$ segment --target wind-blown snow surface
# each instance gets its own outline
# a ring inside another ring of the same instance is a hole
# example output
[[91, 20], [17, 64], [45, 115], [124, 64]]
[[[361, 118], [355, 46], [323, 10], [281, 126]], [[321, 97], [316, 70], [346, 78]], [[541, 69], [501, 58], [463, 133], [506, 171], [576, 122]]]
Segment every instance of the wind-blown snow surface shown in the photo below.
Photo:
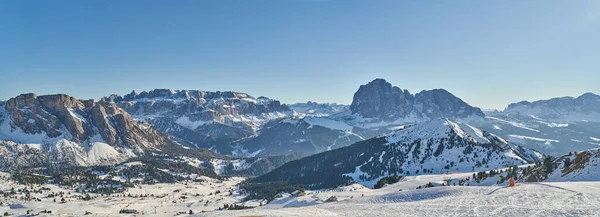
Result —
[[[510, 188], [503, 186], [453, 186], [443, 187], [439, 186], [445, 177], [456, 178], [466, 178], [472, 174], [437, 175], [406, 177], [398, 183], [374, 190], [355, 185], [348, 187], [325, 191], [307, 191], [307, 195], [298, 197], [284, 195], [267, 205], [254, 209], [235, 211], [221, 211], [201, 214], [196, 216], [596, 216], [600, 215], [600, 182], [518, 183], [517, 187]], [[422, 186], [430, 182], [439, 187], [414, 190], [418, 186]], [[336, 197], [340, 202], [324, 202], [329, 198]]]

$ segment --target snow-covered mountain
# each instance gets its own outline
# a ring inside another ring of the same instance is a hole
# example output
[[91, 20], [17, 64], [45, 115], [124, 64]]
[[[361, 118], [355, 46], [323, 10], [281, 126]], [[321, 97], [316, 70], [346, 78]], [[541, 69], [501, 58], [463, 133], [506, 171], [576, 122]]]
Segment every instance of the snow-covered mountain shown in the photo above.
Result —
[[255, 136], [258, 130], [266, 123], [270, 121], [292, 116], [293, 112], [288, 106], [282, 104], [278, 101], [263, 97], [255, 98], [247, 94], [229, 91], [221, 92], [212, 92], [193, 90], [177, 90], [157, 89], [147, 92], [133, 92], [124, 96], [112, 95], [101, 100], [116, 103], [119, 107], [130, 113], [136, 119], [145, 121], [158, 130], [179, 139], [187, 145], [192, 147], [207, 148], [225, 154], [241, 153], [245, 151], [232, 146], [232, 142], [245, 138]]
[[[479, 108], [470, 105], [443, 89], [425, 90], [415, 94], [397, 87], [382, 79], [376, 79], [359, 87], [350, 106], [309, 102], [287, 106], [276, 100], [263, 97], [256, 98], [244, 93], [228, 91], [220, 92], [157, 89], [147, 92], [133, 92], [123, 96], [111, 95], [94, 104], [117, 106], [121, 112], [129, 113], [139, 126], [145, 128], [149, 126], [189, 147], [208, 148], [216, 152], [237, 157], [254, 157], [299, 152], [313, 154], [342, 147], [400, 129], [407, 125], [421, 123], [440, 118], [446, 118], [454, 122], [465, 123], [497, 135], [511, 142], [556, 156], [566, 153], [594, 148], [600, 146], [600, 124], [597, 120], [599, 96], [589, 93], [576, 98], [568, 97], [532, 102], [522, 102], [513, 104], [503, 111], [487, 111], [485, 115]], [[20, 120], [23, 130], [35, 135], [44, 124], [37, 126], [33, 117], [28, 124]], [[73, 141], [85, 142], [90, 131], [82, 125], [81, 133], [75, 133]], [[76, 121], [66, 120], [65, 131], [74, 132], [79, 129]], [[21, 143], [18, 136], [11, 134], [9, 139]], [[78, 109], [69, 107], [73, 112], [74, 117], [80, 114]], [[49, 129], [50, 136], [56, 136], [55, 129]], [[110, 144], [113, 140], [110, 135], [106, 144]], [[26, 139], [34, 138], [27, 134]], [[84, 101], [89, 104], [94, 101]]]
[[92, 100], [80, 100], [64, 94], [39, 96], [35, 94], [22, 94], [0, 105], [0, 159], [3, 168], [38, 167], [55, 168], [81, 166], [104, 165], [118, 163], [130, 158], [153, 152], [173, 151], [178, 149], [178, 145], [148, 125], [135, 121], [129, 114], [112, 103], [106, 102], [97, 103]]
[[332, 103], [320, 103], [308, 101], [307, 103], [297, 103], [288, 105], [290, 108], [301, 116], [327, 116], [343, 112], [349, 109], [349, 106], [347, 105]]
[[520, 115], [533, 117], [552, 122], [566, 123], [589, 122], [600, 122], [600, 96], [592, 93], [586, 93], [576, 98], [574, 97], [562, 97], [546, 100], [542, 100], [531, 102], [526, 101], [510, 104], [504, 111], [507, 115], [516, 116]]
[[586, 93], [576, 98], [572, 97], [564, 97], [532, 102], [525, 102], [514, 103], [510, 105], [503, 111], [487, 111], [485, 120], [471, 120], [469, 123], [485, 130], [501, 136], [506, 139], [521, 145], [535, 149], [544, 153], [556, 156], [564, 155], [572, 151], [578, 151], [596, 148], [600, 147], [600, 96], [590, 93]]
[[382, 177], [394, 174], [402, 175], [455, 172], [468, 172], [500, 168], [515, 165], [520, 165], [540, 161], [544, 155], [532, 150], [508, 142], [502, 138], [469, 125], [450, 121], [444, 118], [440, 118], [409, 126], [386, 135], [359, 142], [347, 147], [325, 152], [287, 163], [281, 167], [263, 176], [257, 178], [256, 182], [275, 181], [287, 181], [291, 184], [303, 184], [318, 187], [329, 187], [354, 181], [361, 183], [376, 181]]
[[[299, 115], [265, 125], [255, 137], [238, 141], [237, 144], [249, 153], [270, 154], [294, 152], [303, 152], [312, 154], [347, 146], [355, 142], [378, 136], [402, 128], [407, 124], [419, 123], [438, 118], [447, 118], [451, 120], [481, 120], [484, 115], [480, 109], [471, 106], [445, 90], [440, 89], [423, 91], [415, 95], [392, 85], [383, 79], [376, 79], [360, 87], [355, 94], [353, 101], [349, 108], [326, 116]], [[302, 107], [320, 107], [314, 104]]]

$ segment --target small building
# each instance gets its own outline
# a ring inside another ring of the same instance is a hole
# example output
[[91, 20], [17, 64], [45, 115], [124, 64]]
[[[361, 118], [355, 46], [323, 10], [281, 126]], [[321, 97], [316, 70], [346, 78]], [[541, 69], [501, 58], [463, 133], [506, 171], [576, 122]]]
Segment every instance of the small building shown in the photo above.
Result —
[[297, 190], [291, 193], [291, 194], [296, 197], [304, 196], [306, 195], [304, 191], [299, 191]]

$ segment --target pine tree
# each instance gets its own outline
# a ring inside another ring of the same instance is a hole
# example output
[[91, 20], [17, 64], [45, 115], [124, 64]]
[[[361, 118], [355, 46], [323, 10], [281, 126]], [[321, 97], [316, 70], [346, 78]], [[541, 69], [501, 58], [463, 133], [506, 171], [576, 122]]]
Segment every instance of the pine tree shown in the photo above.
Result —
[[547, 174], [551, 174], [552, 173], [554, 169], [552, 163], [552, 158], [550, 157], [546, 157], [543, 162], [543, 165], [545, 169], [545, 171]]
[[571, 158], [566, 158], [564, 161], [564, 167], [570, 167], [572, 163], [570, 159]]

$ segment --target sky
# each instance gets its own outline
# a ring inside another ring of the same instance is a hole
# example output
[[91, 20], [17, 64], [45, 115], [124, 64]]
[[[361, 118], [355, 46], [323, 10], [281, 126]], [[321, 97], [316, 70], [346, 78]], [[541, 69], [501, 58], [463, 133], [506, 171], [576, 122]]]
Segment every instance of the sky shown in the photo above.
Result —
[[217, 91], [232, 90], [277, 99], [285, 103], [313, 101], [349, 104], [358, 87], [376, 78], [383, 78], [396, 86], [414, 93], [427, 89], [444, 88], [475, 107], [501, 109], [513, 102], [544, 99], [561, 96], [577, 96], [587, 92], [600, 93], [600, 0], [517, 0], [495, 1], [465, 0], [440, 1], [386, 0], [232, 0], [220, 1], [202, 0], [154, 1], [150, 0], [110, 1], [56, 1], [2, 0], [0, 4], [0, 100], [6, 100], [22, 93], [52, 94], [62, 93], [85, 99], [99, 99], [103, 96], [161, 88]]

